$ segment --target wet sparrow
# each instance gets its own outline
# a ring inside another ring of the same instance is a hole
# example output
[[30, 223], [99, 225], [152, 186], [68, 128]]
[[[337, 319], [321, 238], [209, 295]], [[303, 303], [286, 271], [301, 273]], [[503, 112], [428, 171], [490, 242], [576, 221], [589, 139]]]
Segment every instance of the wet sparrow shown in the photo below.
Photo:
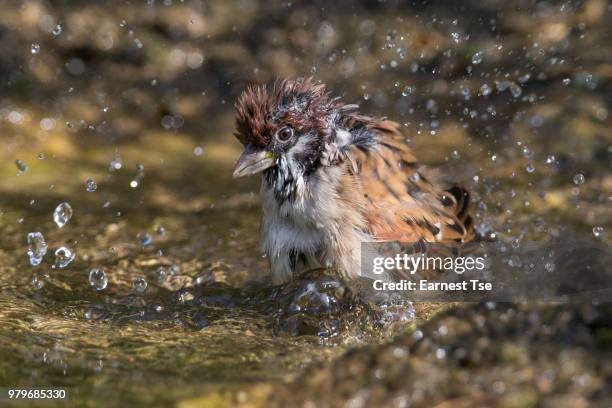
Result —
[[463, 188], [435, 181], [435, 177], [430, 177], [404, 142], [397, 123], [381, 118], [363, 116], [356, 112], [357, 106], [343, 104], [339, 98], [330, 97], [324, 85], [307, 78], [278, 82], [271, 91], [264, 87], [248, 88], [237, 100], [236, 136], [246, 149], [235, 165], [234, 178], [263, 173], [261, 191], [263, 198], [263, 248], [270, 261], [273, 283], [282, 283], [291, 279], [294, 274], [318, 267], [334, 267], [346, 278], [360, 276], [360, 247], [362, 242], [397, 240], [404, 242], [464, 242], [472, 238], [472, 221], [468, 211], [469, 195]]

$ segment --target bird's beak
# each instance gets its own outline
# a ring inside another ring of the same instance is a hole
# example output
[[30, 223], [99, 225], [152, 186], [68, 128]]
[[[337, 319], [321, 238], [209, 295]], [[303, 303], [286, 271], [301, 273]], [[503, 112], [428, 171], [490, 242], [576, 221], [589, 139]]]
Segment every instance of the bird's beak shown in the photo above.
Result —
[[271, 167], [275, 164], [275, 158], [273, 153], [265, 150], [256, 150], [250, 146], [247, 147], [238, 160], [234, 168], [233, 177], [236, 178], [253, 175]]

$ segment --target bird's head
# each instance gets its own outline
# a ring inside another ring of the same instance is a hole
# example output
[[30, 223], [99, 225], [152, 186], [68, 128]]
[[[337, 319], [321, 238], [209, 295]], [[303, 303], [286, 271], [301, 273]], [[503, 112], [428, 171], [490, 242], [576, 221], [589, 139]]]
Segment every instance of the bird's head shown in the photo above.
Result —
[[338, 99], [330, 97], [324, 85], [309, 78], [277, 82], [272, 89], [261, 86], [251, 87], [244, 91], [235, 104], [237, 112], [235, 135], [245, 148], [234, 169], [233, 177], [241, 177], [256, 174], [268, 169], [272, 170], [282, 166], [288, 171], [306, 173], [316, 168], [329, 137], [330, 131], [338, 118], [339, 106]]

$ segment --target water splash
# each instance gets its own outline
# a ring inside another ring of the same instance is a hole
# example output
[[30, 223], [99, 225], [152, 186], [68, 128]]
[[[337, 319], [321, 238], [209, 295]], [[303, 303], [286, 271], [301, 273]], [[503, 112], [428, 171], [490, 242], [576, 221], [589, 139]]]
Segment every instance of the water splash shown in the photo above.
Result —
[[74, 260], [76, 255], [75, 251], [68, 247], [62, 246], [55, 251], [55, 262], [53, 266], [55, 268], [64, 268], [70, 264]]
[[96, 191], [98, 187], [96, 183], [93, 179], [88, 179], [86, 182], [86, 191], [89, 192], [94, 192]]
[[15, 162], [16, 167], [19, 169], [20, 174], [28, 171], [29, 167], [25, 162], [19, 159], [15, 160]]
[[148, 283], [145, 278], [137, 278], [133, 283], [133, 288], [135, 292], [139, 294], [143, 294], [146, 290], [148, 285]]
[[108, 278], [106, 272], [102, 269], [95, 268], [90, 270], [89, 277], [89, 284], [93, 287], [98, 291], [104, 290], [108, 285]]
[[478, 52], [474, 53], [471, 59], [472, 64], [476, 64], [475, 65], [479, 64], [483, 61], [484, 53], [483, 51], [476, 51]]

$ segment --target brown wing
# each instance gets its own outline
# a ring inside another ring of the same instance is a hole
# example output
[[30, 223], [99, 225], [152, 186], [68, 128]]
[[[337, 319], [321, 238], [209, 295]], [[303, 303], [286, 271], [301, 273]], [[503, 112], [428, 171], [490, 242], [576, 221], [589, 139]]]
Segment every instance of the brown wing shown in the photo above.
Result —
[[468, 211], [470, 197], [463, 187], [437, 185], [424, 174], [411, 150], [405, 144], [397, 123], [383, 119], [377, 120], [356, 115], [352, 120], [374, 134], [375, 142], [368, 146], [353, 145], [350, 154], [357, 167], [357, 176], [360, 180], [366, 204], [365, 214], [370, 234], [381, 240], [396, 240], [404, 242], [415, 242], [419, 240], [430, 242], [465, 242], [473, 238], [472, 221]]

